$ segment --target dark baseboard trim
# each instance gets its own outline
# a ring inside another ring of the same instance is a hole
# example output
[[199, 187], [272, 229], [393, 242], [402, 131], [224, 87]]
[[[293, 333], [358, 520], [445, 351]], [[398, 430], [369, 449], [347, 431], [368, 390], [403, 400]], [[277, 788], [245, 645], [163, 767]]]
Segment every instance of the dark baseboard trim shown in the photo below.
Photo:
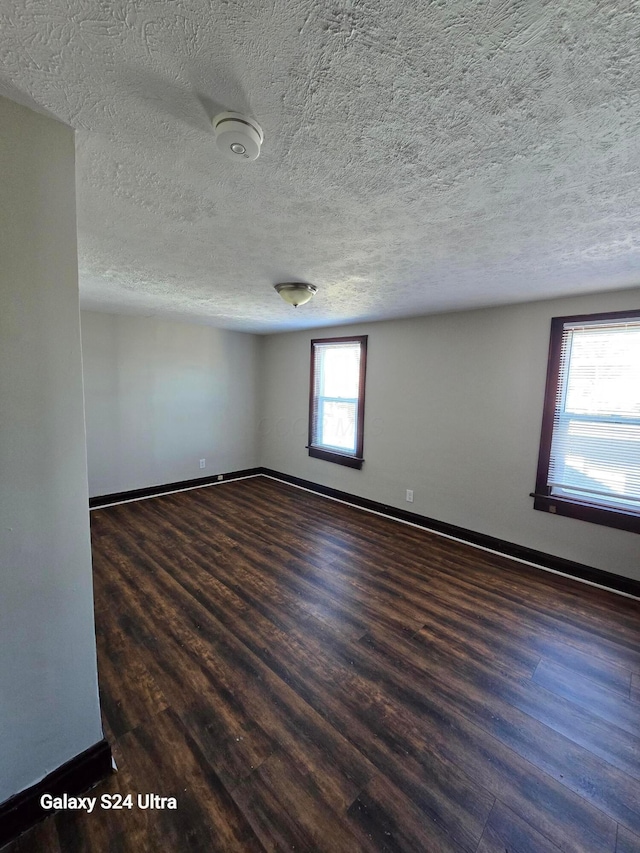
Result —
[[217, 482], [226, 481], [257, 475], [262, 472], [262, 468], [253, 468], [238, 471], [212, 475], [206, 477], [189, 480], [158, 485], [134, 490], [93, 497], [89, 499], [89, 508], [98, 508], [106, 505], [120, 503], [125, 501], [141, 499], [190, 488], [195, 488], [210, 485]]
[[82, 794], [112, 773], [113, 769], [111, 750], [106, 740], [102, 740], [64, 764], [31, 787], [0, 804], [0, 848], [8, 843], [51, 814], [51, 811], [44, 811], [40, 805], [40, 797], [47, 792], [57, 797], [65, 793], [74, 796]]
[[575, 578], [602, 586], [617, 592], [622, 592], [640, 598], [640, 582], [632, 579], [539, 551], [464, 528], [341, 491], [267, 468], [262, 468], [260, 473], [302, 487], [326, 496], [350, 503], [362, 508], [387, 515], [398, 520], [406, 521], [429, 530], [457, 538], [467, 543], [498, 552], [507, 557], [513, 557]]

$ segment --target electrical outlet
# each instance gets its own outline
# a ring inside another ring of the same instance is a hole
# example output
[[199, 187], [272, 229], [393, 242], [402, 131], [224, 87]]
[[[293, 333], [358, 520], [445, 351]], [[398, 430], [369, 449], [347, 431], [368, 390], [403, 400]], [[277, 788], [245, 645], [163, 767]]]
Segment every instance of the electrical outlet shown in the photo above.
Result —
[[224, 480], [223, 479], [223, 474], [218, 474], [217, 476], [217, 480], [220, 481]]
[[413, 502], [414, 498], [414, 494], [413, 490], [407, 489], [406, 492], [406, 501], [409, 502]]
[[200, 459], [199, 464], [200, 469], [204, 469], [206, 466], [206, 460], [204, 459]]

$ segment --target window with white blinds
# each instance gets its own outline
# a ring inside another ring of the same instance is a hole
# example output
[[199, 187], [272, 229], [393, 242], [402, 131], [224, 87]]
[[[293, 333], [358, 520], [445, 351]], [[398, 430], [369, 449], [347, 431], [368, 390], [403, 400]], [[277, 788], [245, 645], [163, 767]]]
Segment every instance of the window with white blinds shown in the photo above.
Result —
[[556, 318], [553, 323], [546, 405], [536, 497], [546, 499], [540, 508], [590, 519], [599, 523], [607, 523], [607, 516], [566, 512], [566, 502], [609, 513], [630, 516], [628, 525], [614, 524], [640, 530], [640, 311], [624, 316], [601, 315], [589, 318]]
[[311, 340], [311, 377], [309, 431], [309, 455], [358, 468], [362, 466], [364, 413], [364, 390], [367, 336]]

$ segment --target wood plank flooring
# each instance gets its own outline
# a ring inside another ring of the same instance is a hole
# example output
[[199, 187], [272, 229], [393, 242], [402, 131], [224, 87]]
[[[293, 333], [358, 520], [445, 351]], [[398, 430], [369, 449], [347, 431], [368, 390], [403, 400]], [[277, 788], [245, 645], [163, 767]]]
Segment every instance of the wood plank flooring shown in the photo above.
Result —
[[6, 849], [9, 853], [100, 851], [256, 851], [538, 853], [628, 853], [640, 851], [640, 604], [308, 493], [263, 477], [93, 511], [92, 526], [100, 687], [105, 726], [120, 771], [92, 793], [155, 793], [178, 798], [178, 811], [130, 810], [58, 814]]

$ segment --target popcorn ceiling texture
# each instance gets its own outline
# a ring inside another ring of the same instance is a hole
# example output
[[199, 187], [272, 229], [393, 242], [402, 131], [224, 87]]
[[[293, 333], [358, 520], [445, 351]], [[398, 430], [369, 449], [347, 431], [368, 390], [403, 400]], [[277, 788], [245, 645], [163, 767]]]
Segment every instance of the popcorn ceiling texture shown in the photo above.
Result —
[[[638, 285], [640, 276], [640, 4], [626, 0], [609, 3], [584, 0], [458, 0], [340, 0], [328, 3], [315, 0], [137, 0], [4, 0], [0, 6], [0, 93], [50, 113], [77, 129], [78, 211], [81, 295], [83, 308], [197, 321], [233, 329], [264, 332], [498, 304]], [[252, 164], [225, 161], [215, 147], [210, 117], [223, 108], [249, 112], [263, 125], [266, 138], [260, 158]], [[274, 293], [272, 283], [295, 278], [315, 283], [320, 291], [310, 304], [293, 310]]]

